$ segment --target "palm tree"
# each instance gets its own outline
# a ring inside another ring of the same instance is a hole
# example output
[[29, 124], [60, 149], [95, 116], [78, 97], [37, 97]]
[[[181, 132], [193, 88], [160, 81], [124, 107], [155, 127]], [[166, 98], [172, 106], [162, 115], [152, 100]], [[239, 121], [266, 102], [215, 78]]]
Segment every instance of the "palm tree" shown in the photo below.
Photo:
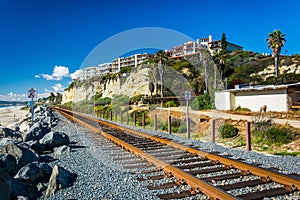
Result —
[[[160, 51], [157, 51], [154, 57], [154, 59], [158, 64], [158, 70], [160, 75], [161, 87], [161, 97], [165, 96], [163, 94], [164, 89], [163, 91], [163, 80], [164, 68], [164, 64], [166, 64], [168, 60], [168, 56], [166, 54], [163, 50], [158, 50]], [[157, 82], [156, 83], [157, 85]], [[157, 87], [156, 88], [157, 90]]]
[[274, 30], [273, 32], [269, 33], [269, 37], [265, 40], [268, 42], [268, 47], [272, 49], [272, 57], [276, 58], [275, 59], [275, 75], [277, 78], [278, 74], [278, 60], [281, 50], [281, 49], [284, 45], [285, 41], [286, 41], [284, 37], [285, 37], [285, 34], [282, 34], [280, 30]]

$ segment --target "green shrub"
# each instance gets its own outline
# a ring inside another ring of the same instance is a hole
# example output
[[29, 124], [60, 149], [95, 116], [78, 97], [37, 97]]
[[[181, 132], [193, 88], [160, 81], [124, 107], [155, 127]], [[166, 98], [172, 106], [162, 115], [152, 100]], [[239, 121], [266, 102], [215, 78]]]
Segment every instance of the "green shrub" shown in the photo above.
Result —
[[187, 126], [185, 125], [181, 125], [178, 129], [178, 133], [186, 133], [187, 131]]
[[212, 109], [213, 105], [210, 97], [208, 93], [205, 94], [200, 96], [198, 96], [192, 101], [191, 105], [191, 109], [194, 110], [195, 110]]
[[111, 103], [111, 98], [107, 97], [103, 98], [99, 98], [97, 100], [96, 98], [95, 105], [103, 105], [101, 106], [106, 105], [107, 105]]
[[266, 143], [270, 145], [270, 144], [274, 144], [278, 146], [289, 143], [293, 141], [295, 137], [295, 133], [290, 129], [286, 128], [281, 128], [273, 127], [265, 131], [264, 136], [266, 140], [265, 141]]
[[[145, 126], [149, 124], [150, 124], [149, 112], [147, 111], [138, 111], [140, 112], [135, 112], [136, 114], [136, 125], [138, 126], [142, 126], [142, 116], [144, 112], [145, 114]], [[131, 117], [133, 121], [134, 119], [134, 112], [132, 112], [131, 114], [130, 112], [130, 117]]]
[[235, 110], [238, 111], [243, 111], [250, 112], [252, 111], [248, 108], [245, 108], [239, 107]]
[[170, 107], [178, 107], [178, 102], [171, 100], [173, 101], [169, 101], [163, 104], [163, 107], [167, 108]]
[[[181, 124], [180, 121], [172, 121], [171, 124], [171, 132], [173, 133], [177, 133]], [[163, 126], [162, 130], [164, 131], [168, 131], [168, 121], [166, 121]]]
[[222, 138], [231, 138], [237, 135], [238, 133], [238, 129], [236, 128], [231, 124], [223, 124], [225, 125], [221, 126], [219, 131], [220, 131]]

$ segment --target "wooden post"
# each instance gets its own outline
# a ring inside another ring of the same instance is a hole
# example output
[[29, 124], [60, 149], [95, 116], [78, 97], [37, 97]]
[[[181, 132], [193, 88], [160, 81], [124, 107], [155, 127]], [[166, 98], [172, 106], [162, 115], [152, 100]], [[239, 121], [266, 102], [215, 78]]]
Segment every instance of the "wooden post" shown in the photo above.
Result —
[[251, 129], [250, 131], [251, 127], [251, 123], [250, 122], [246, 122], [246, 149], [247, 151], [251, 151]]
[[154, 114], [154, 130], [157, 131], [157, 114]]
[[144, 130], [145, 126], [145, 113], [143, 111], [142, 118], [142, 127]]
[[110, 121], [112, 121], [112, 111], [110, 111]]
[[127, 110], [126, 115], [126, 123], [128, 126], [129, 122], [129, 115]]
[[116, 110], [115, 115], [115, 120], [117, 123], [117, 116], [118, 112]]
[[106, 118], [108, 121], [108, 111], [106, 111]]
[[214, 143], [215, 143], [215, 119], [211, 119], [211, 142]]
[[136, 126], [136, 112], [135, 111], [133, 116], [134, 118], [134, 126]]
[[168, 131], [170, 135], [172, 133], [171, 128], [171, 115], [169, 115], [168, 118]]

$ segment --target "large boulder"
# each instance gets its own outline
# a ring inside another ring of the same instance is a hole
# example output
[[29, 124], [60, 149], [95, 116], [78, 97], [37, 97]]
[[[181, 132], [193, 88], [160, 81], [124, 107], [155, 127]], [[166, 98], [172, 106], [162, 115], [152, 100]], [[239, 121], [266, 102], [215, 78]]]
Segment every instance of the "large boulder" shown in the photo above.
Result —
[[39, 182], [47, 182], [49, 179], [52, 172], [52, 168], [47, 164], [46, 163], [32, 162], [34, 163], [30, 163], [21, 168], [15, 176], [14, 178], [17, 179], [21, 180], [28, 183], [35, 185]]
[[35, 122], [23, 136], [23, 140], [24, 142], [32, 140], [37, 140], [41, 139], [44, 135], [41, 127], [41, 123], [37, 122], [36, 124]]
[[59, 165], [55, 165], [53, 168], [53, 170], [50, 178], [46, 192], [46, 196], [48, 197], [53, 195], [54, 194], [56, 190], [65, 188], [71, 185], [72, 185], [76, 178], [76, 175], [73, 174], [63, 168], [58, 166]]
[[16, 131], [6, 127], [0, 126], [0, 137], [8, 137], [16, 139], [21, 138], [22, 138], [22, 137], [20, 133], [21, 132]]
[[12, 182], [11, 184], [12, 179], [11, 178], [4, 170], [0, 168], [0, 199], [3, 200], [10, 200], [10, 196], [12, 188]]
[[47, 147], [45, 148], [52, 149], [56, 147], [64, 145], [68, 145], [70, 141], [68, 135], [64, 134], [66, 133], [58, 132], [52, 132], [52, 131], [48, 133], [39, 141], [41, 144], [46, 146]]
[[14, 140], [13, 140], [10, 138], [2, 138], [4, 139], [0, 139], [0, 146], [4, 146], [10, 144], [15, 144]]
[[5, 153], [6, 154], [0, 154], [0, 168], [1, 168], [5, 171], [10, 175], [13, 176], [15, 173], [17, 164], [16, 163], [16, 158], [13, 156], [9, 154]]
[[2, 145], [0, 143], [0, 154], [9, 154], [15, 157], [15, 158], [17, 162], [17, 170], [21, 168], [27, 164], [36, 161], [38, 161], [39, 157], [37, 154], [30, 149], [24, 148], [25, 147], [20, 147], [13, 143], [9, 142], [8, 144]]
[[46, 150], [46, 147], [44, 145], [40, 144], [40, 142], [36, 140], [35, 141], [31, 141], [25, 142], [23, 143], [28, 146], [33, 150], [41, 154], [42, 153]]
[[12, 179], [12, 182], [11, 187], [12, 185], [11, 199], [18, 199], [18, 197], [22, 197], [30, 199], [37, 199], [40, 195], [35, 187], [30, 184], [23, 182], [20, 180], [16, 179]]

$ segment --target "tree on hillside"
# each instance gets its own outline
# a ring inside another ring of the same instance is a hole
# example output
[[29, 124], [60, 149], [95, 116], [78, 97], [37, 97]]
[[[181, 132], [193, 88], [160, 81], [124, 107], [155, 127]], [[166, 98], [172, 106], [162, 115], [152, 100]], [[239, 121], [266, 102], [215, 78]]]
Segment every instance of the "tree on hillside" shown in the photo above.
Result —
[[221, 44], [221, 52], [224, 53], [226, 52], [227, 46], [227, 42], [225, 33], [222, 33]]
[[281, 50], [281, 49], [284, 45], [285, 41], [286, 41], [284, 37], [285, 37], [285, 34], [282, 34], [280, 30], [274, 30], [273, 32], [269, 33], [269, 37], [266, 40], [268, 44], [268, 47], [272, 49], [272, 57], [276, 58], [275, 59], [275, 75], [277, 78], [278, 74], [278, 60]]

